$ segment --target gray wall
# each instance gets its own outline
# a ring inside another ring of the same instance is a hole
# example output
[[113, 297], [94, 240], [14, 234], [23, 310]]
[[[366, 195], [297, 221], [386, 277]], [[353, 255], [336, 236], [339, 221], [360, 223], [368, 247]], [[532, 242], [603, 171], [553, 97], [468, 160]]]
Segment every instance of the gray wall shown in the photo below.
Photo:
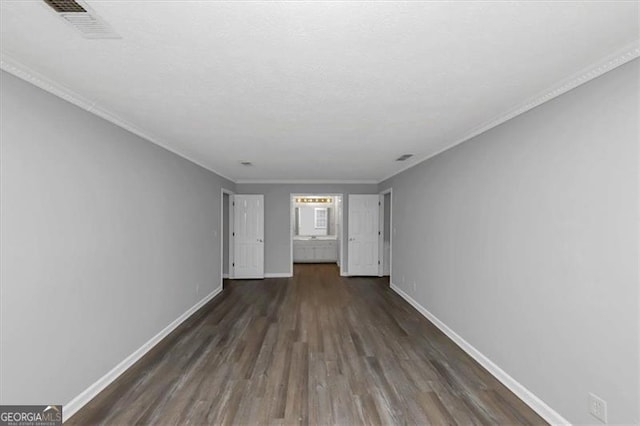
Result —
[[495, 363], [570, 421], [579, 424], [598, 422], [587, 413], [587, 392], [593, 392], [608, 401], [610, 424], [639, 422], [639, 330], [638, 221], [639, 173], [638, 85], [639, 63], [638, 59], [382, 183], [380, 189], [393, 188], [393, 219], [396, 230], [393, 241], [393, 281], [407, 293]]
[[[291, 263], [290, 252], [291, 248], [290, 225], [290, 194], [343, 194], [343, 216], [347, 216], [348, 208], [348, 194], [366, 194], [377, 193], [377, 185], [373, 184], [236, 184], [236, 190], [237, 194], [264, 194], [265, 198], [265, 273], [289, 273], [291, 269]], [[343, 243], [342, 247], [346, 247], [345, 241], [348, 233], [348, 227], [345, 219], [343, 219], [344, 229]], [[345, 252], [345, 262], [347, 257]]]
[[222, 185], [232, 187], [231, 183], [196, 165], [2, 71], [1, 122], [1, 291], [0, 404], [38, 404], [67, 403], [220, 285], [220, 194]]

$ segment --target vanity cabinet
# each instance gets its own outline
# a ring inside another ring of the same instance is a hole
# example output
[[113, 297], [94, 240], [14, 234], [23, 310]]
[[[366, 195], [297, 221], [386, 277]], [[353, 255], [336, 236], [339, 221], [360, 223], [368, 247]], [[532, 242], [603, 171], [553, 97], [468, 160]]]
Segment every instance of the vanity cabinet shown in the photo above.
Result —
[[306, 240], [293, 240], [293, 260], [297, 263], [330, 263], [337, 262], [338, 258], [337, 240], [319, 240], [310, 239]]

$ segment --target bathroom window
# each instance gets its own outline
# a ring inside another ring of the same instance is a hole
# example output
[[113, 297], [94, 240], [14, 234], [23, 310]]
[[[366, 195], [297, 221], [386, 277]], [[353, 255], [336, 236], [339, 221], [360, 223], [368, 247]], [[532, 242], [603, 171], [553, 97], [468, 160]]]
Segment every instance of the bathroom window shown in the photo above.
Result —
[[328, 212], [327, 208], [315, 208], [314, 211], [314, 219], [315, 229], [327, 229], [327, 226]]

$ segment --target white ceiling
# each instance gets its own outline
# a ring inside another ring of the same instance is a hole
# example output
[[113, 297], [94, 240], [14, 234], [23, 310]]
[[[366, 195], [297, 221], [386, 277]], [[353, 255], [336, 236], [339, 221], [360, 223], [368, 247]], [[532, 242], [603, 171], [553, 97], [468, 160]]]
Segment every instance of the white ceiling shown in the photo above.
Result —
[[[1, 0], [1, 46], [4, 68], [31, 70], [83, 101], [85, 106], [231, 179], [378, 181], [508, 117], [547, 98], [546, 94], [573, 78], [638, 45], [639, 2], [324, 2], [90, 1], [86, 2], [123, 37], [117, 40], [86, 40], [41, 1]], [[393, 160], [404, 152], [416, 155], [404, 164]], [[253, 168], [240, 165], [241, 159], [254, 162]]]

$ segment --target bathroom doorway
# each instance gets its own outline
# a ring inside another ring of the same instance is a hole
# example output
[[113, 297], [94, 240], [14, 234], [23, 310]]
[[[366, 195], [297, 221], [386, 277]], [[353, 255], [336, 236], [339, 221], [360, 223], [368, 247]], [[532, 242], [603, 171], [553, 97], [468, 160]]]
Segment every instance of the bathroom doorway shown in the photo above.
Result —
[[343, 194], [304, 194], [291, 194], [290, 202], [291, 248], [291, 272], [293, 276], [293, 263], [337, 263], [342, 276], [344, 267], [343, 214]]
[[224, 280], [230, 278], [230, 273], [232, 261], [231, 247], [231, 233], [232, 226], [231, 221], [232, 217], [230, 216], [232, 212], [231, 205], [231, 199], [234, 193], [222, 187], [221, 192], [221, 209], [220, 216], [221, 224], [220, 228], [221, 238], [221, 248], [220, 246], [221, 254], [221, 286], [224, 286]]
[[392, 198], [393, 194], [391, 188], [380, 193], [380, 211], [379, 215], [380, 219], [379, 225], [380, 229], [379, 236], [379, 276], [391, 276], [392, 264], [392, 242], [394, 230], [392, 222]]

